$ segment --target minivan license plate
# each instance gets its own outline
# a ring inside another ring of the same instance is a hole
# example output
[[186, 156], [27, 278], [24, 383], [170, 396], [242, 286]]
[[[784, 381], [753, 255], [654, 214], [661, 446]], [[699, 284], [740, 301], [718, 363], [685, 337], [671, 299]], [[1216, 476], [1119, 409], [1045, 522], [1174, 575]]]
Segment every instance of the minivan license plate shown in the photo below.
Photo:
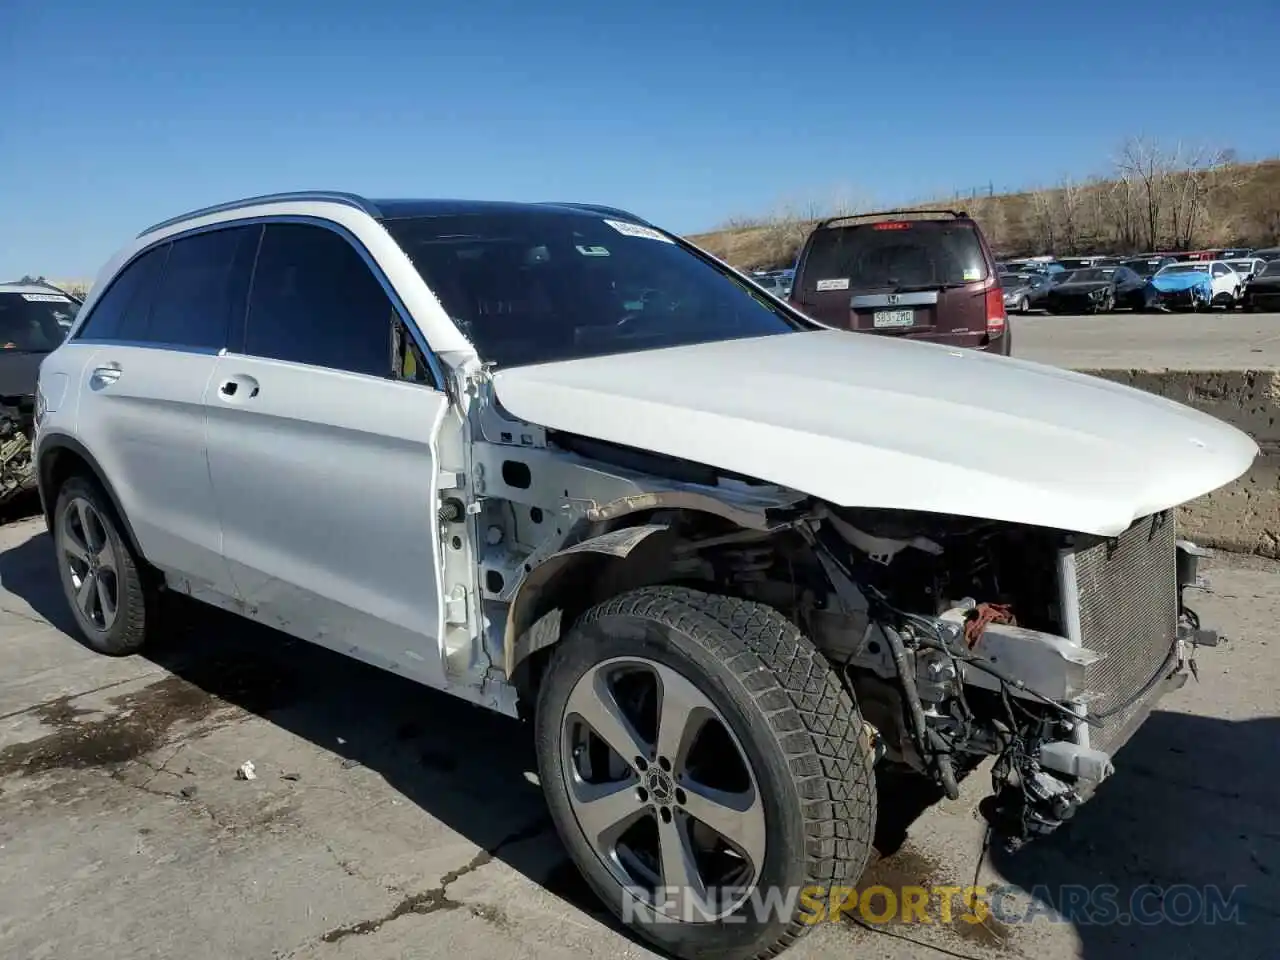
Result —
[[873, 318], [873, 323], [876, 328], [912, 326], [914, 319], [914, 310], [891, 310], [889, 311], [875, 311]]

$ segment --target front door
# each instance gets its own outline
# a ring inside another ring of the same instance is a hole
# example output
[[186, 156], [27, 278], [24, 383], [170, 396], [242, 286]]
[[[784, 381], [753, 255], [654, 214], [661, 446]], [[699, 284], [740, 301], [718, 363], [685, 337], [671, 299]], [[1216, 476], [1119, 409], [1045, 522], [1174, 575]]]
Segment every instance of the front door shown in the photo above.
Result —
[[223, 550], [247, 613], [277, 628], [433, 685], [443, 684], [439, 530], [436, 521], [436, 438], [448, 408], [448, 396], [429, 385], [395, 378], [392, 368], [393, 326], [402, 322], [377, 276], [345, 236], [322, 226], [303, 223], [268, 223], [256, 266], [245, 327], [230, 351], [217, 359], [206, 398], [209, 469], [224, 531]]

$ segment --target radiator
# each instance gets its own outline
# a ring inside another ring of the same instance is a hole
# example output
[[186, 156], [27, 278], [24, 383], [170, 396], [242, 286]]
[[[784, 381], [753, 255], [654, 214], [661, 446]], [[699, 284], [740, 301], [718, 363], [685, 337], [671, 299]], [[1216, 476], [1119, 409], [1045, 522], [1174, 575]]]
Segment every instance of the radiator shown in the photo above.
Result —
[[1175, 518], [1169, 510], [1140, 519], [1119, 536], [1105, 541], [1092, 537], [1060, 553], [1059, 574], [1067, 635], [1075, 642], [1105, 655], [1086, 670], [1086, 684], [1096, 697], [1088, 703], [1088, 713], [1101, 716], [1100, 725], [1089, 728], [1089, 745], [1114, 754], [1133, 731], [1125, 731], [1129, 720], [1146, 704], [1148, 688], [1164, 677], [1176, 641], [1178, 613]]

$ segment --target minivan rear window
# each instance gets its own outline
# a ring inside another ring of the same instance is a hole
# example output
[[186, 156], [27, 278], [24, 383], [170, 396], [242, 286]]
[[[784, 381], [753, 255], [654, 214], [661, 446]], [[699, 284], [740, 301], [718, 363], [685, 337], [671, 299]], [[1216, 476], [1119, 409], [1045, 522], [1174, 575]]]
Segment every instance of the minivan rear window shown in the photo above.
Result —
[[802, 290], [815, 292], [877, 289], [918, 290], [961, 285], [986, 280], [989, 274], [983, 249], [973, 223], [961, 221], [902, 221], [871, 223], [821, 229], [815, 234], [805, 259]]

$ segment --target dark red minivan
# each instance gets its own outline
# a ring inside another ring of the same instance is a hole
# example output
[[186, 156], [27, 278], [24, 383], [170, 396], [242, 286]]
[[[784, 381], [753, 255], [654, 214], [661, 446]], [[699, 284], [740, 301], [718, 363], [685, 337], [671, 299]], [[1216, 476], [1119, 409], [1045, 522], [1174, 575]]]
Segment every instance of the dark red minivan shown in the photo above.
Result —
[[800, 310], [823, 324], [855, 331], [916, 339], [1008, 355], [1010, 351], [1008, 324], [995, 258], [976, 222], [962, 211], [912, 210], [839, 217], [820, 222], [808, 236], [799, 255], [790, 301]]

